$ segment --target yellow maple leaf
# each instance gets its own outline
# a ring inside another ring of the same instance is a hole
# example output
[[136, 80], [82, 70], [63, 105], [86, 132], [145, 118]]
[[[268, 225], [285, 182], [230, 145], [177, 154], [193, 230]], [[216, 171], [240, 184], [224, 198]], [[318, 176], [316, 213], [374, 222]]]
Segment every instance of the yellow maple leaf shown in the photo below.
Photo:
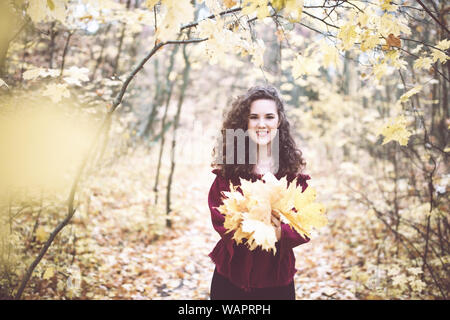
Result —
[[396, 141], [403, 146], [407, 145], [409, 138], [412, 133], [406, 129], [406, 120], [403, 116], [399, 116], [394, 119], [389, 120], [386, 124], [382, 126], [377, 130], [377, 134], [380, 134], [384, 136], [383, 145], [391, 141]]
[[352, 24], [346, 24], [342, 26], [341, 25], [338, 35], [336, 37], [342, 41], [342, 45], [344, 50], [349, 50], [357, 40], [356, 26]]
[[422, 85], [418, 85], [413, 88], [409, 90], [400, 97], [399, 99], [401, 102], [405, 102], [412, 96], [416, 94], [421, 91], [421, 90], [423, 86]]
[[54, 103], [58, 103], [63, 99], [61, 98], [66, 98], [70, 97], [70, 92], [67, 87], [67, 84], [49, 84], [46, 86], [46, 90], [42, 93], [44, 96], [48, 96]]
[[251, 62], [258, 68], [263, 66], [264, 62], [264, 57], [265, 47], [264, 43], [261, 39], [257, 39], [254, 44], [250, 52], [252, 56]]
[[36, 231], [35, 235], [37, 240], [40, 242], [42, 242], [46, 241], [49, 235], [50, 234], [46, 231], [45, 231], [44, 227], [41, 226], [37, 228]]
[[328, 45], [325, 41], [321, 41], [320, 50], [323, 54], [322, 60], [325, 67], [332, 66], [336, 68], [339, 66], [340, 62], [338, 49], [333, 45]]
[[44, 280], [49, 279], [53, 277], [55, 273], [55, 271], [54, 267], [50, 267], [46, 269], [42, 277]]
[[48, 13], [52, 18], [61, 22], [64, 23], [67, 16], [66, 1], [67, 0], [48, 0], [47, 3], [49, 7], [50, 11]]
[[44, 21], [46, 21], [45, 20], [47, 16], [47, 0], [32, 0], [34, 1], [29, 1], [27, 11], [27, 13], [31, 19], [34, 23], [38, 23]]
[[297, 194], [294, 201], [294, 204], [296, 208], [300, 208], [304, 207], [310, 203], [315, 201], [316, 197], [316, 191], [314, 188], [308, 187], [304, 192], [300, 193]]
[[304, 4], [304, 0], [274, 0], [276, 1], [271, 1], [272, 6], [278, 11], [280, 11], [284, 9], [287, 14], [288, 14], [288, 18], [290, 22], [299, 22], [303, 9]]
[[449, 58], [445, 52], [433, 48], [431, 49], [432, 53], [431, 54], [433, 62], [436, 62], [438, 59], [443, 65]]
[[[286, 190], [282, 190], [277, 192], [274, 192], [274, 198], [272, 201], [272, 210], [274, 210], [277, 212], [288, 212], [294, 207], [295, 203], [295, 194], [299, 191], [295, 185], [294, 183], [291, 183]], [[287, 184], [283, 183], [284, 187]], [[285, 180], [285, 177], [281, 178]]]
[[63, 71], [65, 76], [63, 79], [67, 84], [73, 84], [81, 86], [81, 82], [89, 81], [89, 75], [88, 77], [89, 69], [87, 68], [81, 68], [74, 66], [73, 66]]
[[214, 38], [214, 34], [219, 33], [220, 33], [223, 28], [224, 24], [224, 20], [222, 19], [213, 20], [208, 18], [201, 21], [199, 23], [197, 28], [199, 32], [199, 36], [203, 38], [208, 38], [212, 39]]
[[34, 68], [29, 70], [28, 70], [23, 73], [23, 78], [26, 80], [33, 80], [37, 78], [41, 75], [41, 68]]
[[304, 75], [318, 75], [319, 73], [320, 64], [313, 58], [305, 56], [299, 55], [294, 60], [292, 63], [292, 76], [296, 79]]
[[294, 214], [294, 216], [300, 225], [308, 232], [307, 236], [309, 236], [310, 231], [314, 228], [321, 228], [327, 224], [327, 219], [325, 215], [325, 208], [323, 204], [317, 203], [310, 203], [305, 206], [300, 208], [299, 207], [299, 212]]
[[426, 69], [426, 70], [430, 69], [433, 63], [433, 62], [432, 58], [428, 57], [421, 57], [417, 59], [416, 59], [413, 65], [413, 68], [416, 69]]
[[378, 80], [379, 81], [380, 81], [382, 77], [386, 74], [387, 74], [388, 70], [387, 64], [383, 62], [379, 63], [378, 63], [373, 66], [373, 73]]
[[385, 58], [382, 60], [387, 63], [388, 62], [391, 64], [389, 65], [396, 67], [400, 69], [406, 69], [407, 62], [406, 61], [401, 59], [400, 51], [398, 50], [393, 49], [385, 53]]
[[364, 52], [370, 50], [374, 48], [379, 44], [381, 43], [381, 40], [379, 36], [371, 33], [369, 30], [367, 30], [362, 34], [361, 39], [361, 50]]
[[191, 22], [194, 18], [194, 8], [190, 0], [166, 0], [162, 2], [164, 10], [159, 19], [159, 25], [156, 31], [155, 36], [157, 40], [162, 41], [174, 40], [179, 32], [182, 23]]
[[226, 8], [231, 8], [236, 5], [237, 2], [234, 0], [224, 0], [224, 4]]
[[396, 11], [398, 7], [395, 5], [391, 4], [392, 0], [379, 0], [380, 4], [380, 6], [383, 10], [390, 11]]
[[398, 37], [402, 31], [405, 34], [409, 34], [411, 33], [410, 29], [407, 24], [407, 21], [400, 17], [394, 16], [396, 15], [388, 14], [387, 12], [381, 17], [380, 21], [380, 25], [379, 29], [380, 33], [384, 36], [388, 36], [389, 34], [393, 34], [393, 36]]
[[251, 219], [247, 218], [242, 221], [242, 232], [249, 234], [247, 244], [250, 250], [254, 250], [257, 246], [261, 246], [262, 250], [273, 250], [274, 254], [276, 253], [276, 249], [275, 244], [277, 240], [274, 227], [271, 225], [262, 221], [255, 219]]
[[272, 1], [271, 2], [272, 6], [278, 11], [282, 10], [284, 8], [286, 0], [274, 0]]
[[445, 39], [440, 41], [436, 44], [436, 46], [437, 48], [445, 51], [446, 50], [450, 48], [450, 41], [449, 39]]
[[298, 22], [300, 21], [303, 10], [304, 2], [303, 0], [287, 0], [285, 6], [285, 10], [289, 17], [288, 17], [290, 22]]
[[242, 11], [241, 9], [242, 14], [247, 15], [248, 15], [252, 14], [256, 12], [256, 14], [257, 18], [261, 20], [270, 15], [269, 9], [266, 0], [245, 0], [242, 4]]
[[283, 177], [279, 180], [269, 172], [264, 175], [261, 180], [253, 182], [240, 178], [242, 195], [230, 181], [230, 192], [222, 192], [225, 197], [222, 204], [218, 209], [225, 217], [224, 227], [230, 232], [234, 231], [233, 238], [238, 244], [245, 242], [249, 249], [253, 250], [259, 246], [264, 250], [271, 251], [275, 254], [276, 250], [275, 244], [276, 240], [275, 230], [271, 222], [272, 212], [276, 213], [302, 235], [308, 236], [312, 228], [319, 228], [326, 225], [325, 208], [322, 204], [314, 202], [316, 195], [315, 189], [310, 187], [302, 193], [302, 186], [297, 186], [295, 181], [288, 185], [287, 178]]
[[367, 26], [371, 18], [370, 14], [367, 13], [369, 12], [360, 12], [358, 15], [357, 21], [358, 25], [363, 26]]

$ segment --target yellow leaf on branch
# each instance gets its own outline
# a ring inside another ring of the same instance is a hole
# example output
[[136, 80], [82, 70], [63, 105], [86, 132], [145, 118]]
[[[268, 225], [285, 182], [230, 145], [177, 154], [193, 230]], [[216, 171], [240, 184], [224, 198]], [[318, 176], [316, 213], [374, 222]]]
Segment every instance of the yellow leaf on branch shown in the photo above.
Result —
[[356, 26], [352, 24], [346, 24], [341, 27], [337, 36], [337, 38], [341, 40], [342, 42], [343, 50], [347, 50], [351, 49], [353, 45], [356, 41], [357, 39]]
[[450, 40], [446, 39], [440, 41], [436, 44], [436, 48], [440, 49], [445, 51], [446, 50], [450, 48]]
[[440, 50], [434, 49], [435, 48], [431, 49], [432, 53], [431, 54], [433, 62], [435, 62], [439, 60], [442, 64], [446, 63], [446, 61], [450, 59], [448, 55], [446, 55], [446, 53]]
[[418, 85], [413, 88], [409, 90], [400, 97], [399, 99], [401, 102], [405, 102], [412, 96], [416, 94], [421, 91], [423, 86], [422, 85]]
[[242, 4], [242, 14], [246, 15], [250, 15], [251, 14], [256, 13], [257, 18], [261, 20], [270, 15], [269, 9], [266, 0], [245, 0]]
[[383, 145], [391, 141], [397, 141], [400, 145], [405, 146], [407, 145], [409, 138], [412, 133], [406, 129], [406, 119], [402, 116], [390, 120], [384, 125], [377, 130], [377, 134], [380, 134], [384, 136]]
[[383, 10], [390, 11], [396, 11], [398, 7], [396, 6], [398, 5], [391, 4], [392, 2], [392, 0], [379, 0], [380, 4], [380, 6]]
[[376, 47], [381, 41], [379, 36], [374, 34], [373, 34], [367, 30], [362, 34], [361, 39], [361, 50], [364, 52], [372, 49]]
[[236, 5], [236, 1], [234, 0], [224, 0], [224, 4], [226, 8], [231, 8]]
[[417, 59], [416, 59], [413, 65], [413, 68], [416, 69], [426, 69], [426, 70], [430, 69], [433, 63], [433, 62], [432, 58], [428, 57], [421, 57]]

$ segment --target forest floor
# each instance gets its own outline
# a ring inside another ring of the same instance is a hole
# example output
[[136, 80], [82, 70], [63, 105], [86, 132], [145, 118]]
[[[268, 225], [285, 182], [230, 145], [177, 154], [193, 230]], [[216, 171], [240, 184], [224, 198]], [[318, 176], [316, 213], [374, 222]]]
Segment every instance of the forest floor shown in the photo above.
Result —
[[[178, 167], [174, 178], [172, 194], [173, 208], [172, 228], [161, 227], [165, 222], [165, 215], [159, 214], [159, 222], [149, 219], [148, 209], [150, 201], [147, 195], [152, 193], [153, 171], [149, 170], [152, 160], [145, 158], [135, 159], [135, 165], [131, 170], [129, 159], [119, 162], [104, 178], [95, 177], [96, 184], [89, 184], [89, 189], [81, 192], [89, 196], [89, 203], [81, 205], [73, 221], [76, 235], [75, 248], [71, 259], [60, 259], [56, 251], [48, 253], [43, 262], [46, 266], [56, 264], [58, 272], [48, 279], [42, 279], [38, 272], [22, 297], [29, 299], [209, 299], [210, 286], [214, 265], [208, 255], [221, 237], [212, 227], [207, 199], [210, 187], [215, 177], [208, 165], [193, 167]], [[295, 276], [296, 299], [359, 299], [355, 294], [356, 283], [352, 281], [352, 268], [365, 255], [348, 244], [349, 235], [337, 230], [346, 215], [334, 199], [339, 198], [338, 189], [328, 180], [326, 172], [308, 172], [313, 178], [307, 182], [318, 191], [318, 200], [325, 204], [330, 224], [314, 234], [310, 242], [294, 248], [297, 272]], [[165, 204], [165, 186], [160, 188], [159, 203]], [[67, 277], [69, 270], [77, 269], [79, 274], [78, 283], [75, 276]], [[167, 173], [163, 170], [162, 177], [167, 177]]]
[[[87, 279], [91, 279], [91, 286], [83, 285], [82, 297], [89, 298], [132, 299], [209, 299], [210, 284], [214, 268], [214, 264], [208, 256], [220, 237], [212, 227], [207, 199], [209, 189], [215, 176], [208, 167], [191, 171], [195, 173], [195, 178], [186, 174], [178, 189], [178, 197], [182, 197], [189, 208], [179, 212], [177, 219], [173, 219], [173, 227], [164, 231], [157, 239], [152, 241], [123, 229], [123, 219], [110, 215], [98, 215], [91, 222], [92, 238], [97, 243], [94, 257], [103, 261], [97, 261], [96, 265], [101, 265], [100, 272], [92, 267]], [[295, 248], [297, 274], [295, 280], [297, 299], [354, 299], [354, 284], [350, 279], [351, 274], [348, 263], [344, 263], [345, 253], [336, 251], [335, 244], [330, 228], [324, 228], [310, 242]], [[318, 190], [328, 190], [323, 184], [327, 181], [311, 174], [314, 187]], [[119, 209], [125, 212], [131, 208], [122, 207], [117, 203], [113, 203], [114, 209]], [[339, 217], [338, 212], [330, 212], [328, 218]], [[327, 197], [326, 193], [322, 195], [323, 199]]]

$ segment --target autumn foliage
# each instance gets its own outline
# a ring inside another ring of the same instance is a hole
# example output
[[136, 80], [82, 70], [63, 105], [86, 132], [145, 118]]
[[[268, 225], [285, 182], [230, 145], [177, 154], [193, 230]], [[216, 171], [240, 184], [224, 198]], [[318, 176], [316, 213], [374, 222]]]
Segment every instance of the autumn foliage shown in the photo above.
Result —
[[218, 209], [225, 217], [224, 225], [228, 232], [233, 232], [233, 239], [239, 244], [243, 242], [253, 251], [258, 245], [264, 250], [271, 251], [276, 254], [275, 244], [277, 240], [274, 227], [271, 223], [272, 210], [282, 217], [283, 222], [287, 223], [301, 235], [311, 237], [310, 233], [313, 227], [318, 228], [325, 226], [327, 222], [325, 215], [325, 207], [319, 203], [315, 203], [316, 193], [315, 188], [308, 188], [302, 193], [302, 186], [296, 187], [294, 183], [290, 183], [288, 187], [286, 176], [278, 180], [270, 173], [266, 173], [261, 179], [253, 183], [241, 178], [240, 188], [242, 192], [238, 191], [236, 186], [230, 185], [231, 192], [223, 192], [225, 197], [223, 204]]
[[449, 299], [450, 250], [448, 140], [450, 124], [448, 88], [450, 84], [448, 4], [444, 1], [332, 1], [276, 0], [13, 0], [0, 2], [0, 297], [6, 299], [207, 299], [213, 266], [206, 256], [217, 240], [209, 220], [206, 196], [212, 181], [209, 168], [211, 148], [231, 99], [253, 85], [267, 83], [276, 86], [284, 99], [291, 131], [307, 162], [306, 172], [313, 178], [304, 193], [273, 181], [271, 194], [264, 184], [244, 184], [244, 195], [231, 190], [223, 208], [228, 226], [238, 240], [249, 239], [250, 248], [260, 245], [267, 249], [273, 248], [273, 235], [266, 218], [273, 208], [300, 233], [311, 236], [309, 227], [320, 227], [309, 242], [297, 249], [297, 298], [328, 299]]

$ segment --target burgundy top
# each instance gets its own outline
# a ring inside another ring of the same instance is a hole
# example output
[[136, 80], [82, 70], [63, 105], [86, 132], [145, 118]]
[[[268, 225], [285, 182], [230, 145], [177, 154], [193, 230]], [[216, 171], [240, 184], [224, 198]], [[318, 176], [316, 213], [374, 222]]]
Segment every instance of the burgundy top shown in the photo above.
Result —
[[[226, 277], [235, 285], [247, 291], [251, 288], [258, 288], [278, 286], [283, 286], [289, 284], [292, 280], [297, 270], [295, 268], [295, 257], [293, 252], [293, 248], [310, 240], [308, 237], [304, 238], [287, 224], [281, 222], [281, 235], [280, 240], [276, 242], [276, 255], [271, 251], [262, 250], [259, 246], [254, 250], [250, 251], [244, 242], [238, 245], [232, 238], [234, 232], [226, 233], [227, 229], [224, 226], [225, 217], [215, 208], [223, 204], [221, 191], [230, 191], [229, 186], [230, 180], [223, 178], [219, 169], [215, 169], [211, 171], [217, 175], [209, 191], [208, 199], [213, 227], [220, 234], [221, 238], [209, 256], [215, 264], [218, 273]], [[310, 179], [309, 175], [299, 173], [296, 175], [287, 175], [288, 185], [297, 177], [297, 186], [302, 185], [302, 193], [308, 186], [306, 180]], [[254, 174], [249, 178], [252, 182], [262, 178], [262, 175]], [[239, 177], [233, 177], [231, 180], [234, 186], [240, 185]], [[276, 176], [277, 180], [281, 178], [277, 173]], [[239, 187], [238, 189], [242, 194], [242, 190]]]

